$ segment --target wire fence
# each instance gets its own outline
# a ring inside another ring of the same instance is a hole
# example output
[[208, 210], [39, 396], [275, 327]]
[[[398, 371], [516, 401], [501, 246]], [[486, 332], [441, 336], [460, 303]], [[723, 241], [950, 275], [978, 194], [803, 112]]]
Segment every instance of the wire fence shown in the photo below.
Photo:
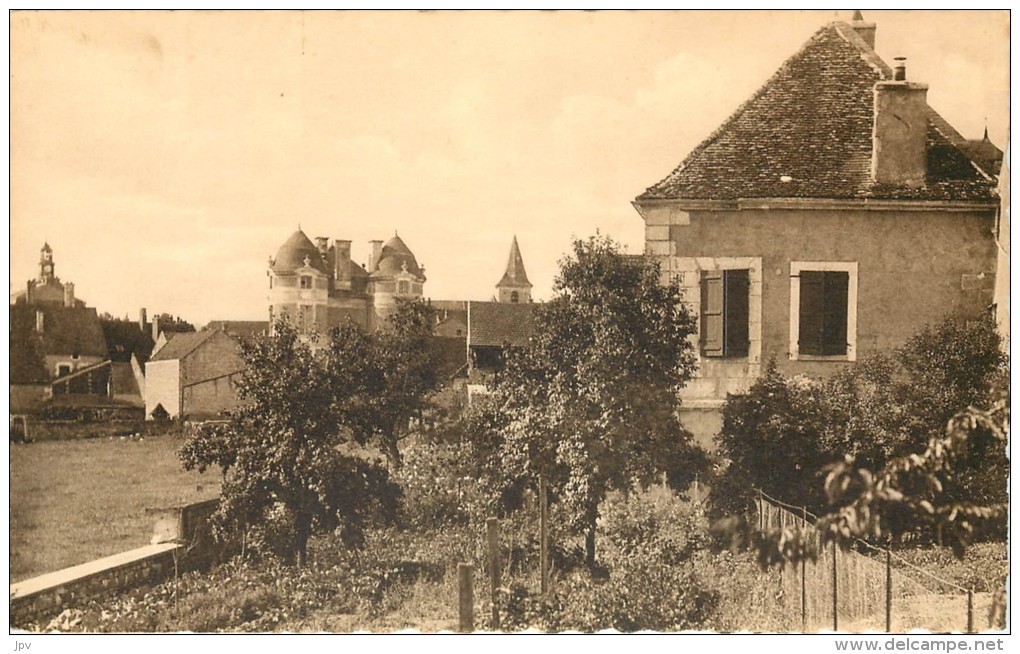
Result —
[[[843, 550], [832, 543], [821, 549], [817, 560], [788, 565], [782, 568], [779, 597], [785, 611], [799, 613], [801, 630], [809, 633], [825, 629], [851, 632], [880, 631], [899, 633], [915, 630], [938, 632], [971, 632], [988, 627], [987, 618], [981, 622], [977, 616], [988, 616], [991, 600], [988, 593], [975, 594], [971, 590], [916, 566], [887, 549], [855, 539], [850, 548]], [[804, 508], [785, 503], [759, 490], [756, 502], [758, 525], [761, 529], [795, 527], [806, 531], [806, 537], [817, 539], [815, 544], [819, 546], [821, 536], [813, 527], [817, 517]]]

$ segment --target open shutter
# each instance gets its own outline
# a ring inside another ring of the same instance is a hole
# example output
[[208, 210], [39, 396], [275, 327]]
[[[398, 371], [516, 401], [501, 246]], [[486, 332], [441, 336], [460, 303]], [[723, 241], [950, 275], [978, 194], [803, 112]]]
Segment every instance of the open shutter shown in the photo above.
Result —
[[749, 295], [750, 283], [748, 269], [740, 270], [726, 270], [724, 276], [724, 352], [727, 357], [744, 357], [748, 355], [749, 347]]
[[824, 307], [825, 311], [823, 335], [823, 353], [827, 355], [847, 355], [847, 322], [849, 274], [845, 272], [830, 271], [824, 274]]
[[823, 339], [825, 319], [825, 273], [818, 271], [801, 271], [799, 275], [800, 283], [798, 352], [802, 354], [811, 355], [823, 355]]
[[702, 352], [704, 356], [723, 356], [723, 305], [724, 295], [723, 274], [719, 271], [702, 271], [701, 282], [701, 336]]

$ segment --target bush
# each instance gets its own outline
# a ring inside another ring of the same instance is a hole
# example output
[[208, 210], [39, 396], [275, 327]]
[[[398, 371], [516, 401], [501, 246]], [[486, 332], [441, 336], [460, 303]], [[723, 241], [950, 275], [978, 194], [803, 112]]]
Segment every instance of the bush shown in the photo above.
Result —
[[[782, 377], [773, 360], [746, 394], [731, 395], [723, 409], [724, 424], [720, 436], [720, 453], [726, 462], [713, 485], [713, 509], [717, 515], [747, 512], [755, 486], [786, 502], [820, 513], [828, 509], [820, 477], [825, 467], [847, 455], [855, 458], [855, 465], [876, 470], [893, 458], [924, 450], [930, 436], [943, 433], [948, 419], [967, 406], [988, 407], [1001, 388], [1007, 389], [1008, 365], [990, 317], [971, 320], [952, 315], [934, 326], [925, 326], [892, 356], [876, 355], [841, 370], [825, 381]], [[977, 439], [968, 452], [967, 465], [960, 467], [955, 476], [942, 481], [947, 497], [986, 504], [1005, 501], [1008, 465], [1003, 452], [989, 449], [989, 441]]]

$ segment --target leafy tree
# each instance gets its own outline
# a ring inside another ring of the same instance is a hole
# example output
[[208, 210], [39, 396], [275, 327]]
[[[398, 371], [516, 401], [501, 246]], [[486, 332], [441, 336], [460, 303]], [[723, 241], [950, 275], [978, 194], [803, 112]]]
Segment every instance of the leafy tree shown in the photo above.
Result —
[[552, 301], [536, 307], [534, 335], [526, 348], [506, 352], [507, 364], [496, 385], [496, 404], [502, 415], [495, 440], [492, 430], [482, 430], [486, 448], [495, 449], [503, 479], [515, 481], [525, 478], [536, 484], [539, 474], [546, 477], [554, 494], [574, 518], [569, 528], [586, 536], [586, 561], [595, 564], [595, 527], [600, 503], [611, 489], [626, 490], [664, 475], [674, 488], [685, 488], [706, 460], [678, 419], [679, 392], [692, 375], [696, 362], [690, 337], [697, 325], [683, 301], [677, 281], [661, 284], [659, 266], [641, 257], [627, 257], [610, 238], [597, 236], [573, 242], [573, 252], [561, 261]]
[[[376, 516], [394, 517], [398, 495], [385, 467], [358, 455], [356, 447], [374, 440], [395, 460], [398, 429], [421, 407], [425, 393], [434, 384], [433, 361], [422, 346], [422, 324], [430, 324], [420, 305], [406, 304], [399, 307], [389, 326], [378, 334], [366, 334], [350, 323], [333, 330], [326, 344], [316, 352], [308, 343], [322, 343], [315, 335], [306, 341], [283, 319], [274, 325], [274, 334], [241, 344], [246, 367], [237, 389], [245, 403], [229, 423], [197, 431], [182, 448], [181, 457], [186, 469], [220, 466], [224, 476], [218, 520], [226, 530], [246, 534], [253, 528], [266, 536], [264, 544], [287, 560], [305, 564], [308, 538], [315, 532], [336, 531], [352, 547], [362, 544], [364, 527]], [[274, 531], [268, 525], [283, 525]]]

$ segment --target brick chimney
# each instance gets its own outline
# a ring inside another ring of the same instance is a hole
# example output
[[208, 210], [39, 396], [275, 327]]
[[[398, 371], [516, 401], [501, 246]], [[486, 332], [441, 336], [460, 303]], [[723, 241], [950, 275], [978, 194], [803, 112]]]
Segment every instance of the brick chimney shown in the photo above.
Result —
[[153, 342], [157, 341], [159, 334], [159, 316], [155, 314], [151, 322], [152, 338]]
[[139, 320], [138, 322], [140, 331], [144, 333], [146, 329], [147, 317], [147, 312], [145, 308], [141, 308], [139, 312]]
[[894, 80], [875, 83], [874, 95], [873, 149], [871, 175], [873, 182], [915, 188], [925, 185], [927, 161], [926, 141], [928, 124], [928, 110], [926, 101], [927, 85], [907, 81], [904, 60], [901, 56], [895, 69]]
[[351, 240], [334, 239], [334, 277], [337, 288], [342, 288], [349, 289], [351, 280], [350, 274]]
[[371, 253], [368, 265], [368, 272], [371, 273], [375, 271], [380, 259], [382, 247], [382, 240], [370, 240], [371, 249]]
[[863, 16], [860, 11], [855, 11], [852, 19], [851, 26], [855, 31], [867, 44], [873, 51], [875, 47], [876, 23], [870, 22], [865, 22]]
[[74, 307], [75, 305], [74, 284], [71, 282], [65, 282], [63, 286], [64, 286], [64, 307]]
[[328, 249], [328, 243], [329, 239], [326, 237], [316, 237], [315, 240], [316, 247], [321, 255], [325, 257]]

